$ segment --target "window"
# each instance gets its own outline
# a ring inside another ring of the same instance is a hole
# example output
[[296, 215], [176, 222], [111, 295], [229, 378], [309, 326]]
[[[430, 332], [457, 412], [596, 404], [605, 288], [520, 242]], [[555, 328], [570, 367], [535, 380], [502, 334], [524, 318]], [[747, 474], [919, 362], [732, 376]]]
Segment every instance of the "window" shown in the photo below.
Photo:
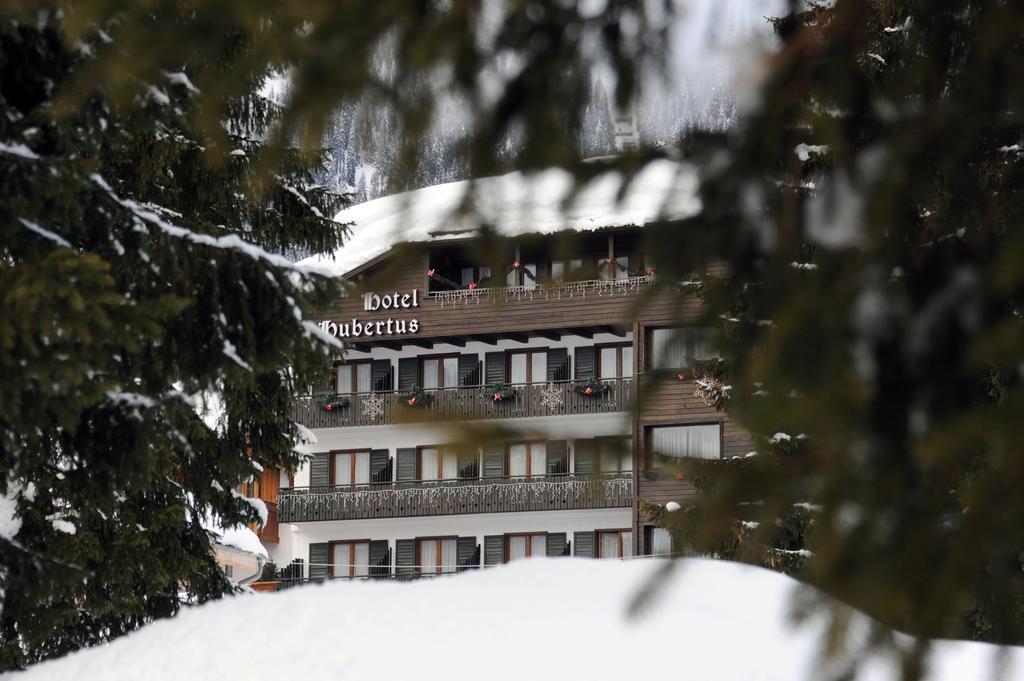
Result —
[[371, 392], [371, 362], [367, 361], [345, 363], [337, 366], [337, 393], [344, 394]]
[[569, 260], [557, 260], [550, 263], [551, 279], [557, 281], [563, 280], [573, 276], [582, 268], [583, 264], [582, 259], [573, 259]]
[[690, 457], [708, 459], [718, 459], [721, 455], [720, 424], [703, 424], [699, 425], [658, 426], [649, 428], [647, 442], [649, 454], [648, 461], [650, 466], [656, 468], [663, 465], [663, 460], [654, 454], [677, 458]]
[[334, 577], [363, 577], [369, 575], [369, 541], [342, 541], [340, 542], [332, 542], [332, 551], [331, 564], [329, 568], [329, 574]]
[[462, 287], [469, 288], [471, 284], [475, 284], [480, 287], [486, 286], [489, 282], [491, 275], [490, 267], [486, 266], [472, 267], [474, 266], [463, 266], [460, 271], [460, 283]]
[[664, 556], [671, 555], [672, 551], [672, 546], [671, 535], [667, 529], [648, 525], [644, 527], [645, 533], [644, 551], [645, 555], [658, 556]]
[[417, 562], [420, 574], [439, 574], [449, 572], [455, 572], [457, 568], [457, 537], [441, 537], [439, 538], [425, 538], [417, 539]]
[[599, 459], [600, 473], [615, 473], [632, 471], [632, 449], [630, 440], [618, 438], [600, 438], [596, 440]]
[[514, 351], [508, 353], [508, 373], [511, 384], [541, 383], [547, 381], [547, 351]]
[[418, 476], [420, 480], [430, 481], [458, 479], [460, 470], [458, 450], [454, 447], [420, 447], [419, 452], [419, 471]]
[[536, 287], [537, 267], [536, 263], [522, 263], [519, 268], [513, 268], [509, 270], [506, 276], [506, 285], [511, 287], [520, 286], [528, 289], [532, 289]]
[[533, 443], [517, 443], [509, 445], [507, 451], [507, 464], [508, 476], [513, 477], [542, 476], [546, 473], [547, 454], [545, 442], [535, 442]]
[[712, 327], [679, 327], [673, 328], [654, 329], [650, 331], [650, 354], [647, 368], [656, 369], [675, 369], [693, 366], [699, 360], [713, 359], [718, 357], [715, 347], [716, 332]]
[[347, 486], [369, 484], [370, 480], [370, 451], [356, 451], [354, 452], [334, 452], [332, 459], [332, 481], [334, 486]]
[[525, 558], [542, 556], [546, 555], [546, 535], [543, 533], [525, 533], [521, 534], [512, 534], [506, 535], [506, 560], [509, 561]]
[[600, 558], [627, 558], [632, 557], [633, 553], [632, 544], [632, 531], [627, 529], [620, 530], [603, 530], [597, 532], [597, 556]]
[[631, 344], [617, 344], [613, 345], [597, 345], [597, 377], [602, 379], [632, 378], [633, 370], [633, 349]]
[[600, 262], [599, 269], [600, 280], [606, 281], [624, 279], [628, 278], [629, 274], [629, 261], [628, 256], [619, 256], [614, 258], [611, 264], [606, 259]]
[[420, 385], [425, 389], [432, 389], [446, 387], [458, 387], [458, 356], [437, 356], [420, 358]]

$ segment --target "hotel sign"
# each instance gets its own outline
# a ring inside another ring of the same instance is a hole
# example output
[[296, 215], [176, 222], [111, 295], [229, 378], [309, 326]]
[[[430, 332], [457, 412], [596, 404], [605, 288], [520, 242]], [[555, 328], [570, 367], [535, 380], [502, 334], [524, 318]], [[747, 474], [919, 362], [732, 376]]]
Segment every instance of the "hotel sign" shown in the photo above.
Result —
[[[350, 322], [323, 321], [318, 324], [326, 333], [339, 338], [368, 338], [376, 336], [388, 336], [398, 334], [414, 334], [419, 331], [420, 323], [416, 318], [407, 319], [390, 317], [384, 320], [362, 320], [354, 317]], [[419, 308], [419, 289], [414, 289], [408, 293], [395, 292], [388, 294], [367, 293], [363, 295], [363, 310], [367, 312], [376, 312], [382, 310], [399, 310]]]

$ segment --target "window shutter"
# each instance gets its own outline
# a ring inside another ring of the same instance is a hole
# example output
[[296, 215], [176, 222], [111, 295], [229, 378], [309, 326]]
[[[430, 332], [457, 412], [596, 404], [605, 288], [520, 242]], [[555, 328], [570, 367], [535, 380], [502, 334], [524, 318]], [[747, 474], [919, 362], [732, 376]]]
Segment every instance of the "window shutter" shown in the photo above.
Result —
[[478, 355], [474, 354], [463, 354], [458, 357], [458, 381], [460, 386], [474, 386], [480, 384], [480, 364]]
[[396, 541], [395, 558], [395, 573], [397, 578], [410, 577], [418, 574], [415, 567], [416, 557], [416, 539], [401, 539]]
[[390, 575], [390, 560], [388, 542], [387, 540], [374, 540], [369, 542], [368, 558], [370, 566], [369, 573], [371, 577], [382, 577]]
[[575, 532], [573, 540], [573, 555], [579, 557], [595, 557], [595, 532]]
[[458, 456], [459, 478], [464, 479], [474, 479], [480, 477], [479, 468], [479, 454], [475, 447], [467, 447], [459, 448]]
[[505, 352], [490, 352], [485, 354], [485, 378], [484, 383], [488, 385], [499, 383], [504, 383], [506, 380], [506, 357]]
[[476, 537], [458, 537], [457, 542], [457, 560], [458, 570], [462, 571], [479, 567], [479, 547], [476, 541]]
[[561, 475], [568, 474], [569, 470], [568, 461], [568, 451], [567, 442], [563, 440], [561, 441], [550, 441], [546, 443], [547, 463], [547, 475]]
[[492, 536], [485, 536], [484, 541], [484, 566], [490, 566], [499, 565], [505, 562], [504, 548], [505, 544], [505, 539], [503, 535], [494, 535]]
[[392, 390], [393, 378], [391, 360], [373, 360], [371, 364], [371, 384], [373, 392], [386, 392]]
[[595, 349], [592, 347], [579, 347], [575, 349], [575, 379], [588, 379], [595, 376]]
[[567, 348], [555, 348], [547, 351], [547, 379], [549, 382], [554, 381], [564, 381], [570, 379], [568, 352]]
[[371, 451], [370, 456], [370, 482], [376, 484], [387, 483], [391, 482], [391, 470], [389, 450], [385, 449], [376, 449]]
[[398, 363], [398, 390], [409, 390], [418, 383], [418, 359], [414, 357], [410, 358], [399, 358]]
[[548, 533], [546, 540], [546, 555], [549, 557], [558, 557], [566, 555], [567, 543], [567, 537], [566, 533]]
[[578, 474], [591, 474], [596, 472], [596, 449], [595, 440], [589, 439], [583, 439], [574, 441], [575, 464], [575, 468], [574, 472]]
[[310, 462], [310, 487], [325, 487], [330, 485], [330, 453], [316, 453]]
[[328, 556], [329, 552], [329, 545], [326, 543], [314, 543], [309, 545], [309, 575], [310, 579], [325, 579], [328, 575], [328, 569], [327, 564], [329, 560]]
[[483, 452], [484, 471], [483, 478], [499, 478], [505, 476], [505, 450], [503, 445], [499, 444], [492, 444], [490, 445], [485, 445]]
[[397, 466], [397, 482], [408, 482], [417, 480], [417, 448], [400, 448], [396, 450]]

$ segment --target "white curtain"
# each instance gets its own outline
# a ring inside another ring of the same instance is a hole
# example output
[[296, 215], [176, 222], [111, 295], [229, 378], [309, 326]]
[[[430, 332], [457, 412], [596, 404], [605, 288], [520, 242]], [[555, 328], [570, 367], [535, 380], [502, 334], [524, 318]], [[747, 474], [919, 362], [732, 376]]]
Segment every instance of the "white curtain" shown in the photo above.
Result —
[[526, 556], [527, 537], [523, 536], [513, 536], [508, 538], [508, 550], [509, 554], [508, 558], [510, 561], [527, 557]]
[[547, 361], [546, 352], [535, 352], [530, 354], [531, 360], [531, 382], [536, 383], [544, 383], [547, 379]]
[[630, 345], [622, 348], [621, 351], [622, 370], [621, 375], [624, 378], [632, 377], [633, 373], [633, 349]]
[[355, 464], [355, 484], [368, 484], [370, 481], [370, 452], [360, 452], [355, 454], [356, 459]]
[[338, 382], [338, 393], [348, 394], [353, 392], [352, 379], [352, 366], [348, 365], [342, 365], [337, 368]]
[[530, 445], [530, 470], [531, 476], [542, 476], [546, 474], [546, 444], [542, 443], [534, 443]]
[[354, 568], [353, 572], [354, 576], [368, 576], [369, 572], [369, 548], [368, 543], [358, 543], [353, 545], [353, 560]]
[[599, 535], [600, 546], [599, 547], [599, 557], [604, 558], [612, 558], [619, 557], [619, 536], [617, 532], [601, 532]]
[[613, 379], [617, 377], [618, 367], [617, 368], [618, 354], [618, 348], [614, 347], [605, 347], [600, 349], [599, 364], [599, 378], [604, 379]]
[[521, 384], [527, 382], [527, 355], [523, 353], [517, 353], [510, 356], [510, 366], [511, 372], [510, 381], [514, 384]]
[[419, 559], [422, 573], [427, 574], [434, 574], [438, 571], [436, 567], [437, 561], [437, 540], [431, 539], [420, 541], [420, 555]]
[[632, 531], [626, 531], [621, 534], [622, 540], [622, 557], [629, 558], [633, 556], [633, 546]]
[[523, 286], [528, 289], [532, 289], [536, 287], [537, 283], [536, 281], [537, 269], [537, 264], [524, 264], [523, 282]]
[[351, 485], [353, 481], [352, 478], [352, 470], [351, 466], [352, 462], [352, 454], [349, 453], [335, 454], [335, 460], [334, 479], [335, 485]]
[[690, 457], [708, 459], [720, 459], [720, 424], [711, 424], [710, 425], [676, 426], [655, 427], [651, 429], [651, 446], [653, 451], [664, 455], [676, 457]]
[[715, 346], [715, 329], [708, 327], [679, 327], [653, 330], [651, 334], [653, 369], [676, 369], [690, 366], [694, 360], [712, 359], [718, 356]]
[[439, 363], [437, 359], [427, 359], [423, 361], [423, 388], [429, 389], [438, 387], [439, 383]]
[[443, 370], [444, 378], [443, 385], [446, 387], [458, 387], [458, 359], [453, 357], [443, 359]]
[[352, 545], [348, 544], [336, 544], [334, 547], [334, 554], [331, 561], [333, 565], [333, 569], [332, 574], [336, 577], [348, 577], [351, 573], [351, 551]]
[[530, 536], [530, 553], [531, 557], [542, 557], [546, 555], [546, 536], [542, 535]]
[[365, 393], [371, 391], [371, 363], [364, 363], [356, 365], [357, 381], [356, 392]]
[[421, 471], [420, 475], [422, 480], [438, 480], [438, 459], [439, 453], [437, 449], [433, 448], [425, 448], [420, 450], [421, 456]]
[[527, 446], [524, 444], [514, 444], [509, 447], [509, 476], [526, 476], [526, 466]]
[[442, 555], [441, 554], [442, 571], [447, 572], [455, 572], [457, 565], [457, 539], [446, 539], [441, 541]]
[[458, 455], [457, 450], [450, 448], [446, 448], [442, 450], [443, 457], [442, 470], [442, 478], [448, 480], [457, 479], [459, 474]]
[[671, 553], [672, 548], [671, 535], [667, 529], [658, 527], [651, 527], [651, 545], [648, 550], [649, 555], [666, 555]]

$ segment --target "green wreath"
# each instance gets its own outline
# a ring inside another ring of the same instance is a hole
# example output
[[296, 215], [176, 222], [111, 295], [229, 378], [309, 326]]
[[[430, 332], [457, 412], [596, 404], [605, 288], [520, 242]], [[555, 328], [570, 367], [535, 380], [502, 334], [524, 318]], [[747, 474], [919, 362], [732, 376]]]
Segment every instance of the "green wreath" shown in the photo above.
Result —
[[344, 395], [335, 393], [328, 396], [322, 401], [320, 406], [322, 410], [330, 412], [348, 407], [350, 404], [350, 399]]
[[433, 396], [418, 385], [414, 385], [409, 392], [403, 395], [403, 399], [408, 407], [413, 408], [417, 408], [429, 405], [431, 403]]
[[596, 397], [610, 390], [610, 386], [606, 383], [594, 377], [588, 378], [588, 380], [576, 383], [573, 390], [578, 394], [585, 397]]
[[502, 383], [498, 383], [488, 386], [484, 390], [484, 394], [488, 401], [495, 403], [511, 400], [517, 398], [517, 392], [510, 387]]

